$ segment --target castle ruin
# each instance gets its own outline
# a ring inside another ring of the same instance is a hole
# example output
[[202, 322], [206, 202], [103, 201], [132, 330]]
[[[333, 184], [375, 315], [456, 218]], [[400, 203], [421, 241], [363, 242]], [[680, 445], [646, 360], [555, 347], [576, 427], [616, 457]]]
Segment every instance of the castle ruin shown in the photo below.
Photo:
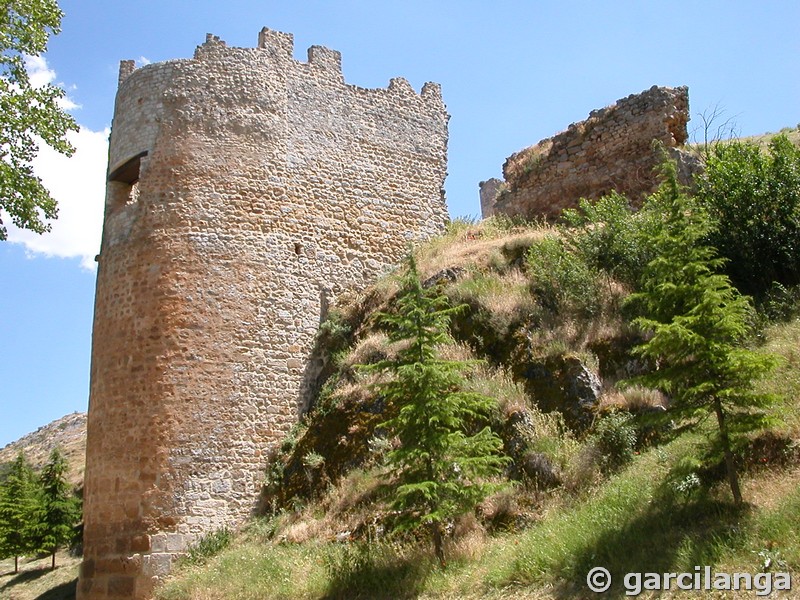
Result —
[[654, 141], [659, 141], [678, 160], [681, 182], [688, 184], [697, 165], [696, 158], [679, 150], [688, 139], [687, 126], [689, 115], [688, 87], [671, 88], [654, 86], [644, 92], [628, 96], [605, 108], [593, 111], [585, 121], [574, 123], [565, 131], [510, 156], [503, 166], [504, 181], [491, 179], [480, 184], [481, 211], [484, 218], [498, 213], [514, 217], [555, 219], [566, 208], [576, 208], [580, 198], [597, 199], [613, 191], [626, 195], [634, 206], [639, 206], [643, 198], [658, 187], [660, 180], [655, 170], [662, 160], [661, 151], [654, 147]]
[[310, 359], [316, 331], [329, 303], [345, 289], [360, 289], [401, 260], [411, 242], [441, 233], [447, 219], [443, 188], [446, 172], [447, 116], [439, 85], [428, 83], [417, 94], [405, 79], [392, 79], [387, 89], [364, 89], [344, 83], [339, 52], [316, 46], [309, 49], [307, 62], [294, 60], [292, 35], [263, 29], [256, 48], [232, 48], [210, 34], [192, 57], [134, 68], [133, 61], [122, 62], [111, 137], [103, 235], [98, 270], [94, 320], [85, 489], [84, 561], [80, 570], [79, 599], [149, 598], [158, 579], [168, 573], [175, 558], [204, 533], [240, 523], [254, 511], [262, 483], [268, 449], [280, 441], [305, 408], [319, 367]]

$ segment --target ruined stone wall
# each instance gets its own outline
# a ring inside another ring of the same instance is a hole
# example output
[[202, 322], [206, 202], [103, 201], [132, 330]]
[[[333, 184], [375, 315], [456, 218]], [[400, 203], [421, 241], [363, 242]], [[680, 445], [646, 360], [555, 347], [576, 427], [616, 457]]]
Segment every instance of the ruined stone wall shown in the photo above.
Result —
[[84, 562], [80, 571], [79, 598], [146, 598], [180, 552], [205, 532], [240, 523], [256, 506], [268, 452], [297, 420], [318, 370], [310, 359], [315, 334], [326, 307], [342, 290], [362, 287], [402, 259], [410, 242], [440, 233], [447, 219], [443, 188], [446, 171], [447, 116], [438, 85], [428, 84], [417, 94], [404, 79], [393, 79], [387, 89], [362, 89], [343, 82], [339, 52], [312, 46], [306, 63], [293, 60], [293, 36], [264, 29], [257, 48], [230, 48], [211, 35], [192, 58], [134, 68], [128, 60], [122, 64], [111, 138], [109, 176], [95, 306], [85, 488]]
[[653, 171], [660, 161], [660, 155], [653, 147], [653, 141], [658, 140], [670, 149], [681, 147], [687, 140], [687, 123], [689, 119], [688, 92], [687, 87], [669, 88], [655, 86], [642, 93], [629, 96], [608, 107], [591, 112], [587, 120], [570, 126], [567, 130], [509, 157], [503, 167], [505, 183], [500, 192], [489, 199], [482, 190], [481, 201], [484, 217], [497, 213], [512, 216], [555, 218], [565, 208], [576, 207], [580, 198], [596, 199], [614, 190], [627, 195], [635, 205], [658, 186], [658, 177]]

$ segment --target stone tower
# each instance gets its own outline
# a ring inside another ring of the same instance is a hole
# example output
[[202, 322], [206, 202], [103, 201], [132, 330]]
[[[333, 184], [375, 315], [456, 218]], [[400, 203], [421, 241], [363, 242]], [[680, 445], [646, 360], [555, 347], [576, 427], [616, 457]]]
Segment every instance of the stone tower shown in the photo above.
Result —
[[304, 408], [316, 370], [310, 358], [315, 334], [328, 302], [344, 289], [359, 289], [402, 259], [410, 242], [440, 233], [447, 219], [443, 188], [446, 173], [447, 115], [438, 84], [426, 84], [419, 94], [403, 79], [393, 79], [387, 89], [364, 89], [344, 83], [339, 52], [316, 46], [309, 49], [307, 63], [294, 60], [292, 35], [263, 29], [256, 48], [231, 48], [211, 34], [191, 59], [170, 61], [134, 69], [133, 61], [122, 62], [111, 137], [103, 237], [99, 262], [94, 320], [85, 493], [84, 556], [78, 594], [83, 599], [146, 598], [180, 552], [205, 532], [242, 522], [255, 508], [263, 476], [266, 451], [284, 435]]

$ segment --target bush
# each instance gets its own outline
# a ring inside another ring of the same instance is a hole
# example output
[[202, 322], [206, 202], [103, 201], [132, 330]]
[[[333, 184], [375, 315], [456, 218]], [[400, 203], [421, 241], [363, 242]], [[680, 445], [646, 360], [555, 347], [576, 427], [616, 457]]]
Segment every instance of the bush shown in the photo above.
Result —
[[770, 287], [765, 293], [758, 306], [759, 312], [770, 321], [789, 321], [800, 312], [800, 284], [792, 287], [787, 287], [776, 281]]
[[604, 417], [597, 423], [595, 431], [595, 445], [602, 455], [601, 463], [604, 471], [609, 472], [617, 470], [627, 464], [633, 459], [637, 438], [637, 434], [632, 415], [622, 412], [613, 412]]
[[586, 199], [581, 199], [578, 209], [569, 209], [564, 211], [563, 218], [572, 229], [568, 231], [571, 241], [590, 267], [597, 270], [603, 270], [616, 279], [632, 287], [636, 287], [646, 264], [653, 258], [652, 236], [657, 224], [657, 213], [652, 203], [637, 212], [633, 212], [626, 196], [613, 192], [593, 203]]
[[570, 315], [590, 317], [599, 313], [601, 304], [597, 275], [575, 250], [569, 247], [562, 239], [552, 236], [548, 236], [533, 244], [527, 252], [527, 269], [532, 282], [531, 287], [539, 302], [543, 307], [559, 315]]
[[775, 281], [788, 287], [800, 283], [800, 148], [791, 143], [784, 134], [773, 139], [766, 152], [754, 144], [737, 141], [715, 144], [707, 157], [705, 171], [697, 180], [697, 195], [717, 224], [708, 241], [728, 260], [726, 271], [741, 292], [761, 298]]
[[200, 538], [197, 543], [190, 547], [185, 559], [188, 564], [203, 564], [230, 546], [234, 538], [233, 532], [227, 528], [223, 527]]

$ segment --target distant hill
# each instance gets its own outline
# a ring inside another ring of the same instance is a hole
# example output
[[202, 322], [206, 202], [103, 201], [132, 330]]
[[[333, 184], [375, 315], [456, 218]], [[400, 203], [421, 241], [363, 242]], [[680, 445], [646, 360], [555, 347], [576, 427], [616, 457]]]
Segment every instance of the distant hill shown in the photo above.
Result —
[[69, 464], [68, 480], [76, 486], [81, 486], [83, 481], [85, 464], [86, 438], [86, 430], [87, 414], [75, 412], [45, 425], [0, 449], [0, 473], [5, 472], [7, 465], [13, 461], [21, 450], [36, 470], [40, 470], [46, 462], [51, 451], [59, 445]]

